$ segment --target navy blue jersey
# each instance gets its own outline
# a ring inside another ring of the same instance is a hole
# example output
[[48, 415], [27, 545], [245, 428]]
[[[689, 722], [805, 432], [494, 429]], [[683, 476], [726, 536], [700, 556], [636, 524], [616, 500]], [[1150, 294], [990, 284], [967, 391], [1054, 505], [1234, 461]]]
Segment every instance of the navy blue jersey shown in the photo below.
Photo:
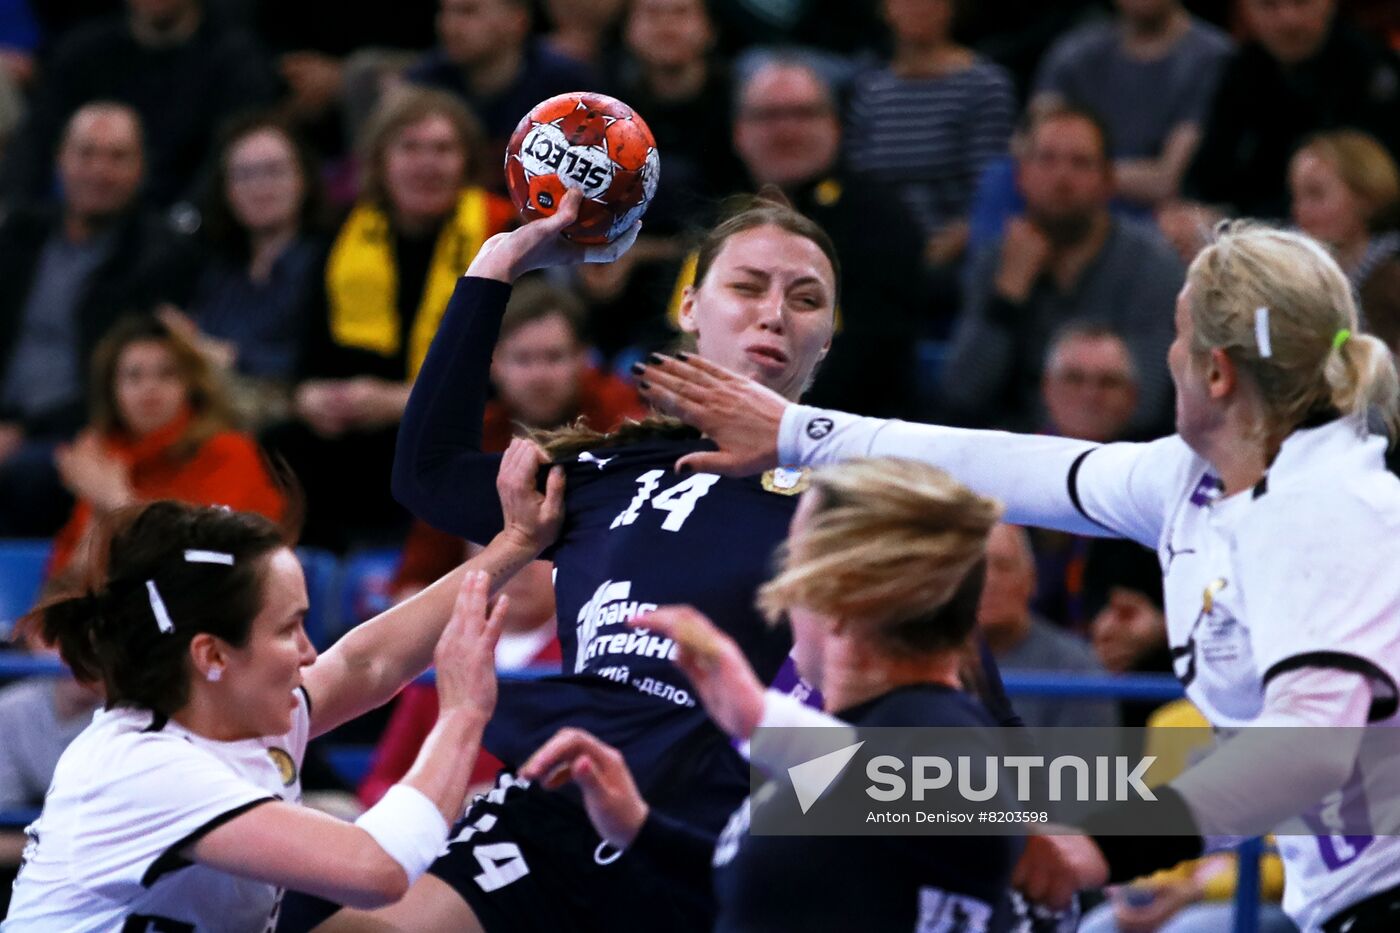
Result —
[[[791, 647], [788, 629], [768, 626], [753, 606], [756, 588], [771, 575], [774, 549], [785, 538], [798, 496], [765, 490], [761, 478], [731, 479], [709, 474], [676, 475], [672, 466], [681, 455], [710, 445], [688, 430], [618, 447], [599, 448], [566, 461], [565, 521], [559, 539], [544, 557], [553, 560], [564, 675], [539, 681], [504, 684], [485, 745], [508, 765], [518, 765], [562, 725], [585, 728], [622, 751], [642, 788], [676, 789], [679, 804], [707, 812], [702, 822], [715, 828], [746, 790], [745, 768], [706, 716], [686, 679], [670, 660], [670, 640], [628, 628], [627, 619], [662, 604], [683, 603], [695, 606], [734, 638], [765, 683], [776, 675]], [[394, 475], [396, 496], [418, 515], [441, 529], [484, 543], [500, 530], [502, 518], [494, 483], [501, 456], [479, 451], [490, 358], [510, 288], [494, 281], [465, 277], [459, 284], [417, 380], [400, 432]], [[678, 792], [689, 780], [684, 769], [703, 765], [726, 786], [717, 801]]]
[[[748, 832], [749, 803], [745, 800], [713, 846], [702, 834], [653, 813], [632, 847], [654, 861], [676, 885], [677, 894], [699, 909], [714, 910], [716, 931], [840, 931], [989, 930], [1005, 924], [997, 909], [1007, 898], [1011, 873], [1024, 843], [1015, 837], [867, 836], [842, 837], [755, 835]], [[841, 719], [856, 726], [987, 727], [996, 723], [984, 706], [968, 695], [938, 684], [903, 687], [839, 714]], [[796, 814], [799, 804], [786, 776], [773, 780], [774, 795], [765, 806], [790, 807]], [[706, 905], [691, 879], [701, 874], [702, 858], [712, 862], [713, 901]]]
[[[690, 603], [735, 639], [764, 683], [775, 678], [791, 646], [787, 627], [769, 627], [754, 606], [756, 589], [771, 576], [774, 551], [786, 535], [798, 498], [791, 477], [730, 479], [710, 474], [676, 475], [671, 468], [681, 455], [714, 446], [687, 429], [620, 446], [600, 447], [566, 461], [565, 521], [558, 542], [543, 556], [555, 562], [559, 633], [564, 656], [563, 676], [504, 684], [484, 744], [508, 766], [518, 766], [562, 725], [584, 728], [622, 751], [640, 786], [662, 810], [673, 810], [714, 831], [747, 791], [747, 769], [706, 716], [687, 681], [670, 659], [670, 640], [628, 628], [626, 620], [660, 604]], [[492, 280], [464, 277], [459, 283], [417, 379], [400, 429], [394, 471], [394, 494], [419, 517], [444, 530], [484, 544], [501, 529], [503, 519], [494, 483], [501, 456], [480, 451], [490, 361], [510, 288]]]

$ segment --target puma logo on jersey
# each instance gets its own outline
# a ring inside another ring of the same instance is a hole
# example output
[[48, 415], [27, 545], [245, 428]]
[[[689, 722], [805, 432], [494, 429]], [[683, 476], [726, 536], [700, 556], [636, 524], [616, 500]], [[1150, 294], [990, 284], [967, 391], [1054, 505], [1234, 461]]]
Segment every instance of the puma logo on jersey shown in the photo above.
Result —
[[592, 463], [596, 465], [599, 470], [600, 470], [617, 457], [598, 458], [590, 452], [585, 451], [578, 454], [578, 462], [583, 463]]

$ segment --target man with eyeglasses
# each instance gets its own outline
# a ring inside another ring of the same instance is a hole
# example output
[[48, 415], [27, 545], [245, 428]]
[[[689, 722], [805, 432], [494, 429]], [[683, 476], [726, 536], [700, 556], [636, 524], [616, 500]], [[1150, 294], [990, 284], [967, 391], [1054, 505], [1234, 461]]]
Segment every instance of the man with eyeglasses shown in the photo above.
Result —
[[1173, 306], [1184, 277], [1180, 261], [1153, 227], [1109, 213], [1115, 181], [1103, 124], [1087, 112], [1065, 106], [1044, 110], [1032, 125], [1019, 158], [1017, 182], [1026, 202], [1025, 215], [1011, 219], [999, 240], [972, 257], [965, 289], [964, 306], [941, 383], [944, 420], [969, 426], [1033, 430], [1039, 427], [1040, 392], [1047, 346], [1057, 330], [1072, 319], [1113, 326], [1122, 335], [1137, 375], [1136, 403], [1124, 431], [1130, 436], [1154, 437], [1167, 432], [1171, 425], [1172, 388], [1164, 357], [1173, 337]]
[[918, 414], [914, 407], [914, 338], [942, 328], [930, 298], [922, 262], [923, 234], [892, 191], [847, 169], [841, 162], [841, 126], [834, 91], [811, 66], [796, 58], [774, 57], [758, 65], [738, 87], [732, 141], [756, 192], [768, 185], [780, 189], [796, 209], [818, 222], [832, 237], [841, 263], [842, 289], [840, 310], [842, 333], [818, 374], [809, 396], [864, 413], [906, 417]]

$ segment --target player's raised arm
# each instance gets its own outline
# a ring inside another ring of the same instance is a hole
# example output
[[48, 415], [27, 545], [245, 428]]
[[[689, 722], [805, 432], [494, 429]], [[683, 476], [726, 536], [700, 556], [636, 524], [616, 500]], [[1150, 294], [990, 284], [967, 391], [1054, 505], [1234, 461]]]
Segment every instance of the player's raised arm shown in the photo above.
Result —
[[305, 682], [312, 699], [312, 735], [319, 734], [384, 703], [427, 668], [451, 612], [464, 573], [482, 571], [488, 575], [493, 593], [554, 540], [562, 521], [564, 480], [561, 468], [550, 469], [544, 493], [536, 488], [536, 478], [546, 459], [533, 443], [518, 438], [504, 454], [497, 483], [499, 499], [505, 516], [505, 526], [484, 551], [425, 590], [354, 629], [331, 648], [306, 671]]
[[560, 232], [578, 214], [579, 196], [571, 191], [554, 215], [488, 239], [459, 282], [413, 386], [398, 433], [392, 481], [395, 498], [427, 523], [482, 544], [502, 528], [502, 517], [490, 492], [500, 458], [481, 452], [482, 423], [488, 388], [490, 363], [513, 282], [524, 272], [549, 266], [612, 261], [635, 242], [639, 223], [612, 243], [601, 246], [580, 246], [561, 237]]

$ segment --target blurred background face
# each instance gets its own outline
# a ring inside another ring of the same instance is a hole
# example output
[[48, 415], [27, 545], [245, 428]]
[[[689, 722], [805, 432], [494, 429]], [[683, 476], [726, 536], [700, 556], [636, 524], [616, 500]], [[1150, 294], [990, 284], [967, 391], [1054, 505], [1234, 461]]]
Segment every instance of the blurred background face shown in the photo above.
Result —
[[1043, 395], [1052, 426], [1062, 436], [1105, 443], [1120, 438], [1136, 406], [1137, 394], [1131, 359], [1124, 343], [1115, 337], [1072, 336], [1065, 339], [1056, 350], [1043, 378]]
[[431, 115], [401, 130], [388, 145], [385, 155], [385, 182], [393, 209], [401, 219], [416, 220], [446, 216], [454, 207], [466, 176], [467, 160], [466, 150], [451, 121], [445, 116]]
[[1178, 6], [1178, 0], [1115, 0], [1115, 5], [1121, 15], [1130, 21], [1150, 24], [1164, 22]]
[[1335, 247], [1352, 244], [1367, 237], [1368, 204], [1345, 184], [1336, 167], [1331, 161], [1306, 149], [1299, 152], [1290, 163], [1289, 178], [1292, 218], [1303, 231], [1323, 242]]
[[127, 0], [128, 11], [134, 16], [158, 28], [169, 26], [197, 8], [200, 0]]
[[568, 419], [575, 409], [583, 358], [582, 349], [569, 325], [561, 315], [555, 314], [525, 323], [499, 342], [493, 358], [492, 379], [501, 401], [515, 419], [536, 427], [553, 427]]
[[133, 114], [117, 108], [99, 108], [79, 112], [73, 119], [59, 151], [58, 166], [67, 211], [78, 216], [96, 219], [107, 218], [125, 211], [135, 200], [143, 175], [143, 159], [139, 128]]
[[292, 143], [281, 133], [272, 129], [259, 129], [236, 141], [227, 153], [225, 194], [232, 212], [239, 223], [253, 233], [282, 229], [297, 223], [305, 196], [305, 184]]
[[546, 0], [545, 7], [549, 15], [549, 19], [557, 26], [574, 23], [583, 24], [596, 29], [605, 28], [616, 20], [622, 10], [625, 0]]
[[528, 19], [523, 10], [506, 0], [441, 0], [437, 22], [439, 41], [448, 58], [459, 65], [470, 66], [495, 59], [503, 49], [518, 48], [523, 44], [528, 27]]
[[884, 17], [898, 42], [922, 46], [933, 45], [946, 41], [951, 32], [954, 9], [954, 0], [884, 0]]
[[819, 79], [805, 68], [786, 66], [763, 67], [752, 77], [744, 89], [735, 127], [735, 148], [756, 184], [797, 185], [815, 180], [832, 169], [836, 163], [840, 142], [840, 127], [832, 101]]
[[114, 376], [114, 394], [118, 416], [128, 432], [137, 437], [145, 436], [171, 423], [182, 411], [188, 399], [188, 391], [174, 355], [166, 343], [155, 340], [134, 341], [123, 348], [118, 356]]
[[988, 539], [986, 577], [978, 608], [978, 627], [994, 637], [1016, 629], [1026, 620], [1035, 587], [1035, 571], [1033, 558], [1025, 531], [1017, 526], [999, 524], [993, 530]]
[[1244, 0], [1243, 7], [1252, 33], [1269, 54], [1284, 64], [1294, 64], [1308, 59], [1320, 48], [1328, 33], [1335, 7], [1335, 0]]
[[1052, 239], [1069, 238], [1080, 228], [1085, 228], [1099, 212], [1106, 210], [1112, 191], [1112, 178], [1102, 139], [1093, 124], [1079, 117], [1049, 117], [1032, 132], [1019, 167], [1018, 180], [1027, 205], [1027, 216]]
[[634, 0], [629, 10], [625, 25], [626, 42], [630, 52], [645, 64], [655, 68], [680, 68], [702, 59], [714, 39], [712, 27], [702, 0]]

